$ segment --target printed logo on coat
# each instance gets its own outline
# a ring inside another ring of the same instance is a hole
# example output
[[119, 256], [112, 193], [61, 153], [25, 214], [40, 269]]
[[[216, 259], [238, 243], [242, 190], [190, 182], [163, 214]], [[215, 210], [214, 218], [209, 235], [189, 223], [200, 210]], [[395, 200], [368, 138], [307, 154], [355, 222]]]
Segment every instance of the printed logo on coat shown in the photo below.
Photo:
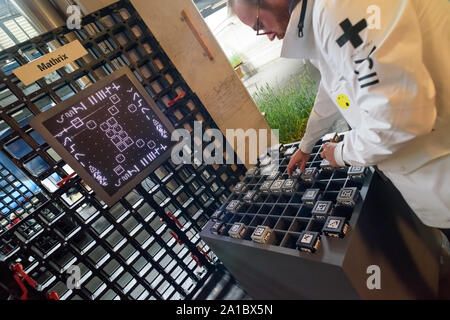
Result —
[[366, 29], [368, 25], [366, 19], [361, 19], [356, 25], [352, 25], [351, 21], [347, 18], [340, 23], [340, 26], [344, 33], [344, 34], [339, 37], [336, 42], [342, 48], [346, 43], [350, 42], [352, 46], [356, 49], [363, 44], [363, 40], [360, 36], [359, 33], [365, 29]]

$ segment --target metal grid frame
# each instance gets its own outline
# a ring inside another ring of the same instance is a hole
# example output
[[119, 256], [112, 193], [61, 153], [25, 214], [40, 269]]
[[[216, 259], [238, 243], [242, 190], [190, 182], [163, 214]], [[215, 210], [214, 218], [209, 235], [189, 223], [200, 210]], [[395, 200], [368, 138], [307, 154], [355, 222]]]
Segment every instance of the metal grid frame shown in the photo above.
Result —
[[[20, 261], [24, 271], [37, 281], [39, 293], [55, 292], [63, 299], [191, 299], [203, 285], [206, 279], [215, 271], [216, 257], [199, 237], [199, 233], [211, 214], [226, 200], [232, 187], [244, 175], [245, 167], [241, 165], [174, 165], [169, 159], [111, 209], [107, 207], [79, 177], [75, 176], [59, 187], [57, 183], [74, 173], [28, 124], [31, 118], [78, 92], [122, 66], [127, 65], [176, 128], [186, 128], [193, 134], [193, 121], [202, 121], [203, 130], [217, 127], [205, 108], [180, 75], [129, 1], [121, 1], [83, 18], [81, 30], [69, 30], [63, 27], [6, 50], [0, 54], [0, 102], [0, 145], [11, 162], [17, 180], [26, 176], [29, 184], [35, 187], [25, 197], [28, 211], [6, 219], [7, 215], [0, 216], [8, 227], [0, 230], [0, 254], [3, 248], [8, 254], [1, 255], [5, 267]], [[45, 54], [77, 38], [90, 54], [26, 87], [11, 73], [12, 69], [28, 62], [30, 58]], [[82, 289], [70, 290], [65, 286], [69, 276], [66, 272], [71, 265], [80, 265], [82, 276]], [[13, 273], [2, 274], [0, 282], [11, 283]], [[182, 92], [186, 93], [184, 97], [171, 104]]]

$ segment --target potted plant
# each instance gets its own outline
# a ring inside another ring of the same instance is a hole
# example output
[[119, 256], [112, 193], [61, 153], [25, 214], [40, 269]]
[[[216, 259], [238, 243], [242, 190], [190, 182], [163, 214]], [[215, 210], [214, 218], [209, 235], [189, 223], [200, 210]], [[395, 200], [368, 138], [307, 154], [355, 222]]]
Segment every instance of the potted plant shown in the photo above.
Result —
[[243, 78], [244, 76], [242, 69], [243, 60], [241, 56], [237, 53], [234, 53], [229, 59], [232, 66], [235, 70], [239, 77], [239, 78]]

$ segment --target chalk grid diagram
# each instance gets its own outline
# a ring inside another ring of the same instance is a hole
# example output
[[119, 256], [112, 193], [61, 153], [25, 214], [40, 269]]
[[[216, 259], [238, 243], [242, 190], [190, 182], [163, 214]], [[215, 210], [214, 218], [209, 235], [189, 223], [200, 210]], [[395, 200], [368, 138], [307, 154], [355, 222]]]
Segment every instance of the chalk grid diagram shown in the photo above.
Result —
[[114, 194], [119, 188], [146, 168], [167, 150], [171, 144], [169, 131], [146, 102], [126, 75], [106, 85], [90, 96], [81, 98], [76, 104], [44, 122], [45, 126], [50, 132], [64, 147], [91, 175], [110, 195]]

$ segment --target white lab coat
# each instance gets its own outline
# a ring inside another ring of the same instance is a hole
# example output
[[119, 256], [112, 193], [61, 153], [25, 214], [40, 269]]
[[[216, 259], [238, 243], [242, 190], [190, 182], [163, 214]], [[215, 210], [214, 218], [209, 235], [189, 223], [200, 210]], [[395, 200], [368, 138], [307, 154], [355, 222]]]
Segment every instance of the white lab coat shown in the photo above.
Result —
[[[299, 3], [292, 14], [283, 45], [282, 56], [289, 58], [308, 58], [320, 70], [322, 77], [318, 94], [301, 147], [304, 152], [310, 152], [315, 142], [327, 132], [340, 112], [353, 129], [336, 148], [335, 157], [339, 165], [378, 166], [391, 180], [424, 223], [433, 227], [450, 228], [450, 81], [448, 77], [450, 73], [450, 3], [446, 0], [308, 0], [303, 39], [298, 37], [298, 24], [302, 5]], [[380, 13], [379, 20], [374, 20], [376, 11]]]

